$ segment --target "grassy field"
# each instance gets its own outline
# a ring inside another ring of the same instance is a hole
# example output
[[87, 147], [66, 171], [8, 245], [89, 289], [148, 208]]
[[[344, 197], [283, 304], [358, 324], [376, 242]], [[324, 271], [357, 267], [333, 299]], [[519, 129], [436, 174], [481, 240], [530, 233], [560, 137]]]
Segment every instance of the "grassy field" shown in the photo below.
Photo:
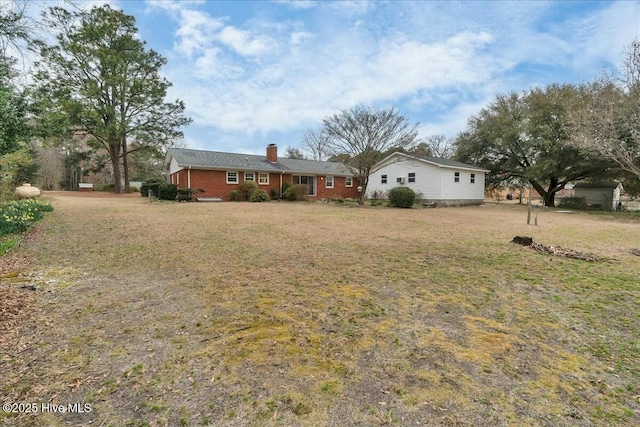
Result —
[[[577, 426], [640, 425], [640, 258], [629, 251], [640, 246], [640, 221], [632, 215], [563, 214], [542, 209], [538, 226], [526, 226], [526, 207], [508, 205], [439, 209], [356, 208], [318, 203], [161, 203], [139, 198], [84, 198], [55, 195], [54, 210], [18, 248], [4, 258], [0, 290], [11, 293], [6, 301], [21, 299], [24, 309], [13, 311], [11, 327], [3, 326], [0, 392], [4, 403], [91, 404], [90, 413], [52, 413], [22, 414], [0, 413], [3, 425], [195, 426], [204, 425], [239, 426]], [[534, 236], [535, 241], [604, 256], [606, 261], [590, 262], [546, 255], [509, 242], [516, 235]], [[26, 285], [36, 286], [36, 291], [19, 288]]]

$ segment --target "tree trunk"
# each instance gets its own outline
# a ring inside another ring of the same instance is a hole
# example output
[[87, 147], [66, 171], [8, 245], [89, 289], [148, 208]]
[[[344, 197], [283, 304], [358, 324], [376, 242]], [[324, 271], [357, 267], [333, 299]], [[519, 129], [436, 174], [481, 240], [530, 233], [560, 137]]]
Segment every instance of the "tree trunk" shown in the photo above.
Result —
[[547, 193], [544, 199], [545, 206], [550, 207], [554, 207], [555, 205], [555, 196], [556, 192], [557, 191], [553, 190], [548, 192]]
[[115, 144], [111, 144], [109, 152], [112, 164], [114, 177], [114, 191], [117, 195], [122, 193], [122, 187], [120, 167], [120, 151], [121, 147], [120, 142]]
[[127, 148], [126, 137], [124, 137], [122, 143], [122, 153], [123, 161], [124, 183], [124, 188], [127, 192], [130, 186], [129, 170], [128, 163], [128, 152]]
[[534, 188], [542, 197], [544, 202], [544, 206], [551, 207], [555, 207], [555, 196], [558, 190], [558, 178], [552, 176], [547, 190], [539, 183], [533, 179], [529, 181]]
[[545, 206], [550, 207], [555, 207], [555, 196], [557, 192], [558, 190], [559, 192], [558, 182], [558, 178], [554, 177], [553, 176], [550, 180], [548, 188], [548, 193], [546, 197], [545, 198]]
[[359, 195], [359, 205], [364, 205], [364, 200], [366, 192], [366, 188], [368, 184], [368, 179], [364, 179], [363, 182], [359, 183], [362, 188], [362, 190]]

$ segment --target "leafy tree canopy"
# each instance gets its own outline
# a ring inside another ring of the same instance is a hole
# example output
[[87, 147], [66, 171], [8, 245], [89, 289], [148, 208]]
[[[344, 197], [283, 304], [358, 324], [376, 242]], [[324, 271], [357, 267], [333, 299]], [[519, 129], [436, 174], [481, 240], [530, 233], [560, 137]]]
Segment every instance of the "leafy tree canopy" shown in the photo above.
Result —
[[580, 150], [568, 143], [567, 112], [576, 106], [582, 98], [579, 89], [570, 85], [551, 85], [544, 88], [537, 88], [521, 94], [498, 95], [492, 103], [469, 120], [467, 130], [459, 135], [455, 142], [456, 160], [476, 165], [490, 170], [488, 185], [513, 184], [531, 184], [542, 196], [546, 206], [553, 206], [556, 193], [571, 181], [603, 175], [611, 166], [609, 162], [603, 160], [595, 153]]
[[45, 22], [57, 35], [57, 44], [43, 48], [36, 79], [40, 87], [41, 100], [52, 100], [44, 103], [51, 115], [61, 115], [67, 117], [76, 132], [85, 133], [108, 152], [112, 165], [116, 192], [122, 192], [122, 183], [120, 169], [120, 158], [126, 163], [131, 141], [135, 142], [137, 149], [146, 146], [166, 146], [182, 135], [180, 128], [192, 121], [183, 115], [185, 107], [183, 101], [164, 102], [170, 83], [160, 75], [160, 69], [167, 61], [156, 52], [145, 48], [145, 42], [139, 40], [134, 18], [106, 5], [86, 11], [70, 12], [61, 8], [50, 8], [45, 15]]

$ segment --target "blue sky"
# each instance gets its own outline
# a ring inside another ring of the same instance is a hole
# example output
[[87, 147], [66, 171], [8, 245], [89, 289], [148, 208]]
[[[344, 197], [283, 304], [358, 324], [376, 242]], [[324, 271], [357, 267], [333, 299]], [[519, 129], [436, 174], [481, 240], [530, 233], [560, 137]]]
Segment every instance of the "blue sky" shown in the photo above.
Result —
[[359, 103], [380, 108], [394, 106], [413, 123], [420, 123], [420, 137], [441, 134], [451, 138], [464, 129], [468, 118], [500, 94], [552, 83], [578, 83], [594, 78], [599, 71], [616, 69], [622, 63], [624, 48], [640, 35], [640, 2], [520, 1], [336, 1], [187, 1], [151, 0], [147, 1], [107, 1], [135, 17], [143, 40], [169, 60], [163, 72], [173, 84], [169, 97], [183, 99], [194, 122], [185, 130], [186, 145], [191, 148], [261, 154], [268, 143], [276, 143], [282, 151], [288, 146], [301, 147], [305, 130], [320, 127], [323, 118]]

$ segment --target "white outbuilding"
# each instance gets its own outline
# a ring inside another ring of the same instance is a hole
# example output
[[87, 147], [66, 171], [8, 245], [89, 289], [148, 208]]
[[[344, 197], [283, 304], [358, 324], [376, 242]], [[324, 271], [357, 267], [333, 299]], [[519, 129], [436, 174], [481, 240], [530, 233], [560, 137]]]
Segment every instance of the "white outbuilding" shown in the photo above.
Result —
[[422, 201], [428, 203], [433, 203], [439, 206], [479, 205], [484, 201], [485, 175], [489, 171], [475, 166], [443, 158], [424, 156], [415, 156], [397, 152], [390, 155], [378, 163], [370, 174], [367, 189], [367, 197], [387, 198], [389, 190], [398, 186], [405, 186], [414, 190]]
[[621, 194], [624, 190], [621, 183], [577, 183], [574, 187], [574, 193], [575, 197], [583, 197], [589, 207], [608, 210], [617, 209], [620, 200]]

